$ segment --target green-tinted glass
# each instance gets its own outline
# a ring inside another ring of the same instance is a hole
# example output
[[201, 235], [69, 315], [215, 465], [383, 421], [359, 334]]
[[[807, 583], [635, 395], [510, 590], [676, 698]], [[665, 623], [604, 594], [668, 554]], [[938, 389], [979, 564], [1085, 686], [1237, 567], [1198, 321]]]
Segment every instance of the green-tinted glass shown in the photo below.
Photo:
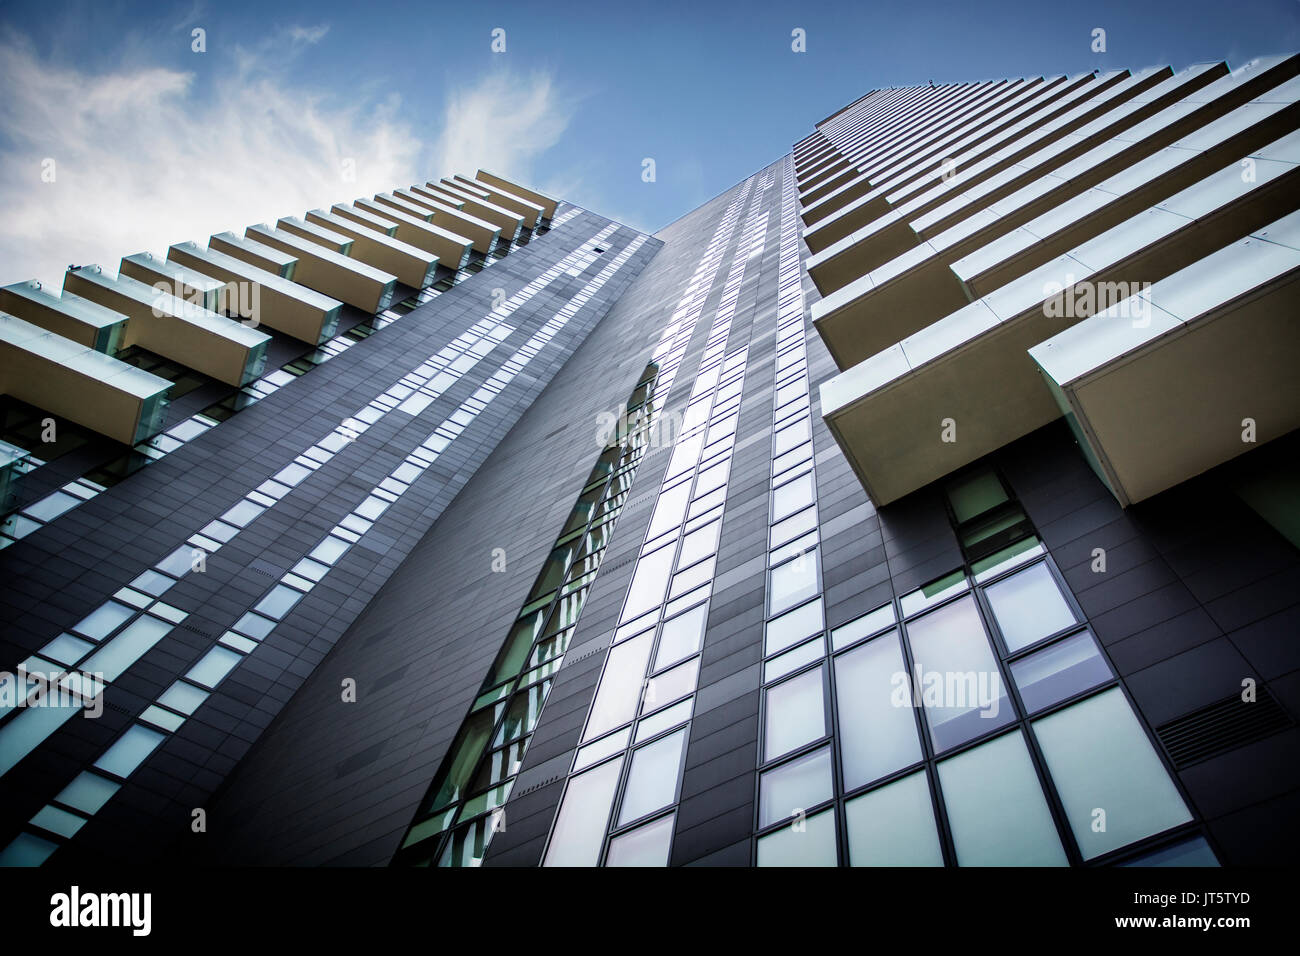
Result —
[[996, 474], [991, 470], [981, 470], [957, 480], [948, 489], [948, 495], [958, 522], [963, 523], [1008, 500], [1006, 492]]

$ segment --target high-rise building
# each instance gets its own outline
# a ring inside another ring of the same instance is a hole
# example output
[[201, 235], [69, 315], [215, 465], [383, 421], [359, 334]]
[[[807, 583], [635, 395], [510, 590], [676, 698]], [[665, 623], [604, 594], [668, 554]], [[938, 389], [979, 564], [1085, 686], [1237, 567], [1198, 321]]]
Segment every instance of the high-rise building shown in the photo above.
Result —
[[95, 265], [69, 269], [61, 296], [29, 283], [0, 289], [5, 366], [4, 710], [0, 718], [0, 863], [146, 861], [286, 865], [1223, 865], [1288, 861], [1300, 847], [1300, 437], [1300, 56], [1222, 64], [874, 90], [822, 121], [785, 155], [653, 237], [483, 171], [170, 247], [166, 257], [126, 256], [115, 279]]

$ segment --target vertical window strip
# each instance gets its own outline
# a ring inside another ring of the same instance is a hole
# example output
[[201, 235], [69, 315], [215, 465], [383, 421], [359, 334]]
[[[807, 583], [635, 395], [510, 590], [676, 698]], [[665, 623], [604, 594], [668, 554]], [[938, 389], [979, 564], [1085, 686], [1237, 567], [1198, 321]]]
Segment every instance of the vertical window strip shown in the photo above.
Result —
[[[399, 865], [479, 865], [504, 815], [506, 791], [474, 808], [481, 815], [465, 824], [461, 801], [448, 801], [439, 792], [458, 771], [472, 780], [483, 772], [463, 769], [482, 767], [493, 755], [486, 752], [499, 741], [499, 730], [486, 737], [472, 726], [477, 716], [490, 704], [496, 707], [489, 724], [495, 728], [509, 716], [511, 704], [498, 703], [495, 690], [485, 685], [496, 684], [495, 665], [444, 761], [417, 818], [410, 827], [395, 862]], [[705, 297], [713, 282], [748, 188], [729, 204], [668, 326], [662, 331], [648, 368], [656, 371], [640, 409], [648, 409], [653, 397], [660, 408], [665, 405], [668, 392], [701, 314]], [[629, 440], [634, 443], [635, 461], [619, 489], [624, 502], [654, 423], [643, 413], [629, 430]], [[540, 609], [529, 603], [519, 617], [520, 623], [533, 614], [543, 621], [556, 612]], [[549, 637], [545, 632], [531, 640], [531, 646], [537, 648]], [[578, 619], [575, 615], [566, 633], [571, 635]], [[512, 769], [516, 772], [522, 761], [522, 751]], [[592, 492], [590, 481], [579, 501]], [[527, 659], [530, 664], [540, 663], [531, 652]], [[638, 408], [631, 398], [626, 405], [636, 412]], [[644, 374], [633, 395], [646, 383]], [[562, 534], [557, 544], [572, 536]], [[511, 637], [501, 653], [507, 653]]]
[[[543, 859], [543, 865], [618, 864], [624, 848], [640, 844], [635, 860], [666, 866], [673, 828], [665, 823], [675, 812], [712, 581], [748, 349], [725, 353], [747, 264], [762, 253], [770, 214], [756, 205], [746, 220], [706, 341], [686, 412], [630, 582], [628, 595], [591, 705], [585, 730]], [[623, 768], [609, 794], [604, 816], [589, 815], [579, 822], [565, 807], [585, 799], [584, 773], [601, 774], [615, 761]], [[757, 177], [750, 177], [737, 202], [747, 201]], [[586, 770], [592, 752], [600, 753], [595, 770]], [[723, 390], [735, 391], [734, 399], [717, 400]], [[576, 840], [586, 851], [575, 855], [571, 844]], [[639, 717], [635, 738], [630, 723]], [[579, 839], [573, 834], [578, 830], [591, 831]]]
[[[769, 807], [781, 798], [782, 784], [807, 761], [824, 760], [825, 746], [802, 755], [831, 732], [822, 699], [827, 650], [823, 633], [824, 612], [818, 556], [817, 490], [806, 347], [807, 332], [792, 156], [783, 167], [773, 428], [774, 436], [769, 492], [770, 518], [768, 596], [761, 709], [759, 766], [785, 761], [759, 776], [759, 799], [756, 803], [756, 830], [771, 825]], [[786, 865], [805, 856], [824, 859], [829, 846], [832, 864], [838, 826], [834, 813], [800, 805], [780, 808], [779, 816], [787, 822], [756, 840], [755, 857], [758, 865]], [[787, 449], [780, 436], [794, 433], [807, 439]], [[800, 800], [822, 794], [810, 789], [795, 793]], [[797, 533], [777, 531], [792, 526]], [[782, 582], [792, 580], [794, 590]]]

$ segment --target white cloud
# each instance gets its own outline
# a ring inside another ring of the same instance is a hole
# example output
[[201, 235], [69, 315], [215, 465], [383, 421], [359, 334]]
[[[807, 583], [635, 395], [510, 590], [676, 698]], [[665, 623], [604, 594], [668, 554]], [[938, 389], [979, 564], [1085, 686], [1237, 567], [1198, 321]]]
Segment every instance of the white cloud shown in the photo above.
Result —
[[328, 24], [323, 24], [310, 27], [295, 26], [290, 28], [289, 35], [293, 41], [310, 45], [317, 43], [327, 35], [330, 28]]
[[433, 150], [433, 166], [439, 176], [457, 173], [471, 177], [476, 169], [483, 168], [507, 178], [516, 178], [524, 184], [534, 184], [533, 160], [558, 142], [569, 124], [575, 104], [560, 93], [548, 74], [538, 73], [526, 78], [502, 71], [490, 74], [475, 86], [453, 92], [446, 100], [444, 126]]
[[[290, 81], [275, 45], [239, 50], [205, 90], [197, 92], [193, 73], [167, 68], [145, 68], [90, 75], [75, 67], [42, 60], [25, 41], [0, 37], [0, 132], [0, 208], [7, 212], [0, 233], [0, 285], [33, 278], [60, 289], [65, 265], [97, 262], [114, 273], [122, 256], [146, 250], [163, 254], [169, 244], [229, 230], [242, 234], [244, 227], [437, 176], [483, 168], [526, 178], [534, 157], [557, 141], [569, 118], [548, 76], [540, 75], [523, 82], [498, 74], [447, 98], [444, 131], [435, 145], [421, 139], [400, 116], [400, 99], [339, 101]], [[301, 47], [321, 39], [325, 28], [297, 28], [287, 32]], [[55, 182], [42, 182], [42, 161], [54, 160]], [[355, 161], [355, 180], [344, 179], [346, 160]]]

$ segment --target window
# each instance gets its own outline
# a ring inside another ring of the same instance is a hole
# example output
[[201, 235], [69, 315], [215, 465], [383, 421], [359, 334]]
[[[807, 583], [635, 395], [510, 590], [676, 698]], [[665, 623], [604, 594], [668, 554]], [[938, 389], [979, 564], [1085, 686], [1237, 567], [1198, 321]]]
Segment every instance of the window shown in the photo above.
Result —
[[685, 663], [661, 673], [646, 681], [643, 695], [644, 701], [643, 712], [647, 713], [664, 704], [672, 702], [695, 690], [700, 659], [696, 657]]
[[621, 756], [571, 778], [561, 804], [542, 866], [594, 866], [597, 862], [623, 762]]
[[95, 640], [99, 640], [105, 637], [134, 614], [131, 608], [115, 602], [108, 602], [98, 608], [75, 626], [74, 630]]
[[95, 767], [120, 777], [127, 777], [152, 753], [165, 737], [162, 733], [141, 726], [137, 724], [130, 727], [95, 763]]
[[223, 647], [214, 647], [185, 675], [188, 680], [214, 688], [242, 659], [242, 655]]
[[1065, 866], [1067, 860], [1021, 733], [1017, 730], [938, 763], [939, 777], [959, 866]]
[[776, 567], [772, 568], [769, 587], [769, 613], [777, 614], [803, 601], [817, 593], [817, 559], [815, 550]]
[[584, 739], [590, 740], [632, 719], [637, 705], [638, 691], [644, 678], [654, 633], [647, 632], [615, 647], [609, 653], [604, 672], [600, 679]]
[[613, 867], [662, 867], [667, 865], [676, 814], [670, 814], [613, 838], [610, 842], [605, 865]]
[[1014, 662], [1010, 666], [1012, 675], [1028, 713], [1033, 713], [1111, 679], [1112, 675], [1110, 668], [1101, 655], [1091, 634], [1085, 631], [1054, 643]]
[[819, 598], [784, 614], [768, 622], [766, 628], [764, 654], [770, 655], [823, 630], [823, 615], [822, 602]]
[[693, 698], [687, 698], [648, 717], [642, 719], [637, 726], [635, 742], [639, 743], [690, 719], [693, 711]]
[[301, 593], [283, 585], [276, 585], [253, 609], [276, 620], [282, 619], [301, 597]]
[[687, 567], [704, 557], [716, 552], [721, 521], [714, 521], [686, 534], [682, 540], [681, 553], [678, 560], [678, 567]]
[[919, 693], [925, 709], [931, 740], [936, 752], [942, 752], [1006, 724], [1015, 719], [973, 597], [968, 595], [907, 623], [913, 659], [913, 698]]
[[675, 550], [671, 545], [640, 558], [632, 578], [626, 604], [622, 615], [625, 620], [653, 608], [663, 601], [668, 580], [672, 567]]
[[757, 859], [759, 867], [800, 867], [835, 866], [837, 862], [835, 816], [833, 809], [811, 816], [797, 824], [792, 824], [759, 838]]
[[943, 857], [936, 830], [931, 796], [925, 772], [921, 771], [900, 779], [848, 801], [845, 806], [850, 866], [943, 866]]
[[825, 655], [824, 641], [819, 635], [816, 639], [808, 641], [787, 652], [767, 661], [764, 666], [763, 678], [764, 682], [772, 682]]
[[780, 520], [815, 502], [815, 492], [812, 473], [808, 472], [773, 490], [772, 494], [773, 520]]
[[701, 647], [707, 615], [707, 605], [700, 605], [686, 613], [665, 622], [661, 630], [659, 645], [655, 658], [654, 669], [659, 670], [695, 654]]
[[834, 629], [831, 636], [833, 650], [837, 651], [894, 624], [896, 617], [893, 605], [889, 604]]
[[632, 822], [673, 802], [675, 796], [679, 769], [686, 733], [683, 729], [634, 751], [618, 819], [619, 826]]
[[765, 827], [786, 819], [831, 798], [833, 794], [831, 758], [829, 746], [804, 755], [762, 774], [760, 784], [760, 827]]
[[685, 482], [659, 495], [647, 535], [647, 541], [678, 526], [684, 518], [689, 497], [690, 483]]
[[948, 496], [958, 523], [963, 523], [1007, 501], [1008, 496], [996, 474], [990, 470], [981, 470], [958, 480], [948, 489]]
[[1040, 562], [986, 587], [985, 593], [992, 608], [1008, 650], [1013, 653], [1074, 623], [1076, 619], [1055, 581], [1046, 563]]
[[835, 658], [836, 697], [839, 721], [839, 739], [845, 790], [853, 790], [920, 760], [922, 756], [913, 708], [899, 705], [900, 695], [904, 702], [911, 700], [906, 685], [907, 677], [897, 632], [893, 630]]
[[764, 746], [764, 761], [773, 759], [823, 737], [827, 732], [823, 691], [823, 667], [818, 667], [767, 689], [765, 693]]
[[1086, 860], [1191, 820], [1191, 815], [1120, 689], [1115, 687], [1034, 722], [1034, 729], [1052, 778], [1061, 797], [1069, 824]]
[[774, 438], [773, 455], [775, 459], [798, 445], [809, 440], [810, 436], [810, 426], [808, 418], [802, 418], [793, 424], [776, 432]]
[[1132, 859], [1119, 863], [1118, 866], [1137, 867], [1219, 867], [1218, 860], [1205, 838], [1200, 836], [1195, 836], [1142, 854]]

